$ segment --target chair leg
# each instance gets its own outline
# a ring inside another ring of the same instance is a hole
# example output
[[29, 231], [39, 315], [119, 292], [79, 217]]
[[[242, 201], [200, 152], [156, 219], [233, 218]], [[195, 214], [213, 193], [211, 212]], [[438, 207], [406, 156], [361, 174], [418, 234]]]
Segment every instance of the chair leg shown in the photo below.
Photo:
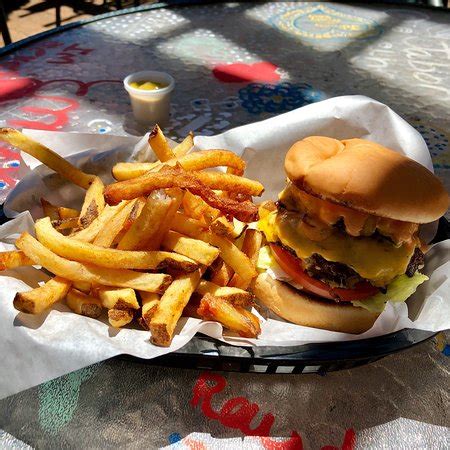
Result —
[[3, 5], [3, 1], [1, 0], [0, 1], [0, 29], [2, 34], [3, 40], [5, 45], [11, 44], [12, 40], [11, 39], [9, 31], [7, 24], [7, 19]]
[[57, 27], [61, 26], [61, 1], [59, 0], [55, 0], [56, 2], [55, 6], [56, 24]]
[[140, 0], [134, 0], [134, 5], [135, 7], [140, 5]]
[[122, 9], [122, 5], [121, 0], [115, 0], [116, 9]]

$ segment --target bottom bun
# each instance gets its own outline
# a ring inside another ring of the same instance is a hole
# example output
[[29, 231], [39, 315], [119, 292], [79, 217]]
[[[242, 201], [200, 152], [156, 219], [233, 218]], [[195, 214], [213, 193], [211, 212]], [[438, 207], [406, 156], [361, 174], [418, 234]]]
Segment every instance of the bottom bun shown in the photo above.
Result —
[[256, 278], [253, 287], [253, 291], [259, 301], [279, 316], [288, 321], [299, 325], [347, 333], [360, 334], [371, 328], [378, 317], [380, 313], [373, 313], [363, 308], [354, 306], [350, 304], [339, 304], [319, 300], [307, 295], [285, 283], [274, 279], [264, 272]]

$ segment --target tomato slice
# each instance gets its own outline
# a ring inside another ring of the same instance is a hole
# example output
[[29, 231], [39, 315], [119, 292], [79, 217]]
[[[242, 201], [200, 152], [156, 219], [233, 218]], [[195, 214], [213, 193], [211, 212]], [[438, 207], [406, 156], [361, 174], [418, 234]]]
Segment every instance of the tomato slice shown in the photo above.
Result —
[[362, 300], [376, 294], [379, 290], [367, 282], [360, 282], [353, 289], [339, 288], [334, 288], [323, 282], [309, 276], [304, 270], [303, 265], [300, 259], [294, 256], [280, 246], [275, 244], [269, 244], [275, 259], [279, 265], [294, 281], [302, 286], [304, 290], [321, 297], [333, 300], [337, 300], [346, 302], [354, 300]]

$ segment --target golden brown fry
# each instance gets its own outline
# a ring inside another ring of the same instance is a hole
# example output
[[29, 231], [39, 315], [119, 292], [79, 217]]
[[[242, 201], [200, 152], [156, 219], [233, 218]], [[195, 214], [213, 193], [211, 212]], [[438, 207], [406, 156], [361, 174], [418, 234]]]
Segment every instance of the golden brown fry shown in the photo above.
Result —
[[155, 124], [155, 126], [151, 132], [149, 138], [149, 143], [151, 147], [155, 153], [158, 159], [162, 162], [164, 162], [169, 160], [175, 158], [175, 154], [174, 153], [167, 142], [167, 141], [159, 126]]
[[193, 140], [194, 136], [192, 132], [189, 132], [185, 139], [174, 148], [173, 151], [176, 157], [176, 158], [180, 158], [187, 154], [194, 144]]
[[64, 219], [75, 218], [79, 217], [80, 213], [81, 212], [75, 209], [64, 207], [59, 207], [57, 208], [58, 214], [60, 219]]
[[93, 242], [98, 234], [106, 224], [110, 222], [114, 216], [128, 204], [128, 201], [122, 201], [118, 205], [112, 206], [106, 205], [105, 208], [99, 216], [86, 228], [71, 234], [71, 238], [79, 241], [88, 242]]
[[225, 237], [232, 240], [237, 239], [243, 232], [247, 226], [246, 224], [235, 219], [231, 222], [227, 220], [224, 216], [220, 216], [215, 219], [210, 225], [210, 230], [217, 235]]
[[164, 220], [173, 201], [170, 197], [165, 196], [161, 198], [159, 194], [149, 195], [140, 214], [119, 242], [118, 249], [125, 250], [135, 250], [142, 249], [157, 248], [153, 241], [154, 237]]
[[131, 211], [125, 220], [121, 229], [114, 239], [112, 246], [117, 246], [118, 244], [134, 223], [140, 215], [146, 203], [146, 199], [143, 197], [139, 197], [133, 207]]
[[77, 216], [72, 218], [62, 219], [53, 221], [51, 222], [54, 227], [59, 231], [73, 229], [78, 227], [79, 220]]
[[159, 162], [153, 163], [138, 163], [134, 162], [124, 163], [118, 163], [113, 167], [112, 172], [115, 179], [121, 181], [131, 179], [143, 175], [149, 171], [158, 172], [164, 166], [168, 166], [175, 167], [178, 163], [185, 171], [199, 171], [205, 169], [226, 166], [233, 169], [232, 174], [241, 176], [245, 168], [245, 162], [233, 152], [226, 150], [204, 150], [190, 153], [184, 156], [169, 160], [163, 163]]
[[211, 273], [210, 278], [212, 282], [220, 286], [227, 286], [234, 273], [234, 271], [222, 258], [218, 258], [211, 267]]
[[215, 172], [187, 172], [177, 166], [176, 168], [167, 168], [160, 172], [149, 172], [142, 176], [130, 180], [114, 183], [105, 188], [105, 199], [110, 204], [115, 204], [124, 199], [131, 199], [148, 194], [156, 189], [176, 187], [188, 189], [194, 194], [198, 195], [211, 206], [244, 222], [250, 222], [257, 219], [257, 209], [255, 205], [248, 201], [241, 202], [217, 196], [207, 184], [214, 185], [213, 189], [235, 189], [239, 192], [248, 188], [258, 195], [263, 191], [262, 185], [255, 181], [232, 175]]
[[200, 220], [203, 218], [208, 225], [215, 220], [220, 214], [220, 210], [213, 208], [209, 205], [199, 196], [195, 195], [188, 191], [185, 195], [183, 199], [183, 209], [185, 214], [195, 219]]
[[256, 338], [260, 333], [260, 326], [258, 318], [250, 312], [239, 306], [234, 306], [226, 300], [220, 299], [210, 294], [205, 294], [200, 301], [200, 306], [197, 310], [197, 313], [205, 320], [213, 320], [222, 323], [224, 327], [239, 334], [240, 336], [250, 338]]
[[166, 291], [161, 298], [156, 311], [150, 321], [150, 328], [152, 336], [151, 340], [156, 345], [165, 346], [169, 346], [172, 340], [175, 328], [182, 313], [191, 296], [198, 284], [202, 273], [201, 268], [199, 270], [179, 277], [175, 279]]
[[65, 159], [50, 149], [26, 136], [17, 130], [10, 128], [0, 128], [0, 140], [9, 144], [29, 154], [56, 172], [64, 178], [87, 190], [96, 176], [84, 173], [70, 163]]
[[208, 227], [205, 223], [199, 220], [193, 219], [178, 211], [174, 217], [171, 225], [171, 229], [179, 233], [191, 236], [196, 236], [203, 232]]
[[38, 314], [48, 308], [55, 303], [63, 299], [67, 294], [71, 286], [72, 282], [64, 278], [56, 277], [49, 280], [43, 285], [30, 291], [17, 293], [14, 299], [14, 306], [16, 309], [25, 313]]
[[51, 220], [59, 220], [60, 218], [58, 211], [58, 207], [55, 206], [49, 202], [44, 198], [40, 199], [44, 215], [50, 217]]
[[176, 252], [204, 265], [209, 265], [216, 259], [219, 254], [219, 250], [216, 248], [200, 240], [187, 237], [173, 231], [169, 231], [164, 238], [162, 243], [162, 247], [168, 250]]
[[114, 241], [116, 237], [121, 231], [125, 225], [126, 222], [133, 213], [134, 208], [138, 199], [134, 199], [126, 204], [123, 208], [118, 211], [109, 221], [104, 223], [104, 225], [97, 235], [93, 241], [93, 244], [99, 246], [107, 248], [111, 246]]
[[86, 282], [74, 281], [72, 285], [73, 285], [73, 288], [88, 294], [91, 292], [92, 285], [91, 284]]
[[161, 297], [157, 294], [144, 292], [140, 292], [141, 302], [142, 303], [141, 316], [139, 320], [140, 325], [145, 329], [149, 330], [150, 321], [157, 309]]
[[30, 266], [34, 264], [32, 260], [27, 257], [22, 251], [9, 251], [5, 252], [0, 252], [0, 271], [11, 269], [22, 266]]
[[154, 274], [137, 272], [125, 269], [114, 269], [98, 267], [91, 264], [85, 264], [65, 259], [57, 255], [45, 247], [28, 233], [23, 233], [16, 242], [16, 246], [37, 264], [42, 266], [56, 275], [75, 281], [80, 281], [109, 286], [126, 287], [151, 292], [163, 292], [171, 282], [171, 276], [164, 274]]
[[218, 298], [223, 299], [228, 301], [232, 304], [236, 306], [247, 307], [251, 305], [253, 301], [253, 296], [250, 292], [234, 287], [229, 287], [227, 286], [223, 287], [202, 279], [196, 289], [197, 293], [202, 295], [210, 294]]
[[[242, 246], [242, 252], [246, 254], [254, 266], [255, 266], [258, 259], [260, 249], [262, 242], [262, 234], [260, 231], [253, 229], [247, 229], [244, 238]], [[235, 273], [232, 279], [230, 280], [229, 285], [230, 286], [238, 287], [242, 289], [247, 289], [251, 283], [251, 279], [243, 279], [239, 274]]]
[[67, 294], [66, 303], [69, 308], [74, 312], [78, 314], [93, 318], [97, 318], [101, 315], [102, 311], [102, 306], [100, 301], [98, 298], [90, 296], [76, 289], [72, 288]]
[[115, 328], [120, 328], [128, 324], [133, 321], [134, 315], [134, 310], [129, 310], [110, 309], [108, 312], [108, 320], [111, 326]]
[[77, 241], [71, 238], [58, 233], [51, 225], [49, 218], [38, 219], [35, 225], [36, 234], [39, 241], [46, 247], [58, 255], [72, 260], [109, 268], [126, 269], [163, 270], [161, 269], [170, 268], [187, 272], [192, 272], [198, 268], [198, 264], [194, 261], [184, 256], [174, 253], [159, 251], [127, 251], [105, 248], [89, 243]]
[[95, 177], [93, 181], [86, 192], [85, 198], [82, 207], [79, 218], [79, 224], [81, 228], [86, 228], [89, 224], [93, 222], [103, 210], [105, 206], [105, 202], [103, 194], [104, 187], [103, 183], [99, 177]]
[[134, 290], [130, 288], [119, 288], [103, 287], [99, 287], [96, 292], [100, 300], [103, 307], [107, 309], [127, 310], [132, 309], [139, 309], [139, 304]]

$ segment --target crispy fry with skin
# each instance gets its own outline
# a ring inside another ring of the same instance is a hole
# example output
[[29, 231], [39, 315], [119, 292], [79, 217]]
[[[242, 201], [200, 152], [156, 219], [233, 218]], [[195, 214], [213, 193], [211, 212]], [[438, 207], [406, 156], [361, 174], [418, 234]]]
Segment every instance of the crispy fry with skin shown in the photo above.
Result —
[[99, 287], [96, 291], [99, 298], [103, 307], [107, 309], [116, 309], [120, 310], [139, 309], [140, 307], [134, 290], [130, 288], [119, 288], [103, 287]]
[[53, 304], [63, 299], [67, 294], [71, 286], [72, 282], [64, 278], [58, 277], [54, 277], [41, 286], [30, 291], [17, 293], [13, 303], [15, 308], [21, 312], [33, 314], [38, 314], [49, 308]]
[[87, 190], [86, 194], [81, 210], [79, 218], [79, 225], [81, 228], [85, 228], [96, 219], [105, 207], [105, 202], [103, 194], [104, 187], [103, 183], [99, 177], [95, 177], [92, 183]]
[[198, 268], [198, 264], [194, 261], [184, 256], [174, 253], [159, 251], [126, 251], [101, 247], [93, 244], [74, 240], [57, 232], [51, 225], [49, 218], [38, 219], [35, 225], [36, 234], [38, 239], [42, 244], [53, 252], [62, 257], [76, 261], [93, 264], [103, 267], [121, 269], [161, 270], [167, 268], [188, 272], [192, 272]]
[[145, 329], [149, 330], [150, 321], [157, 309], [158, 305], [160, 301], [160, 297], [158, 294], [143, 292], [139, 293], [141, 300], [142, 305], [141, 312], [141, 316], [139, 320], [140, 325]]
[[91, 287], [93, 286], [89, 283], [85, 282], [76, 281], [72, 283], [73, 287], [74, 288], [88, 294], [91, 292]]
[[74, 166], [65, 159], [50, 149], [26, 136], [17, 130], [10, 128], [0, 128], [0, 140], [9, 144], [31, 155], [69, 181], [85, 189], [88, 189], [95, 176], [83, 172]]
[[128, 231], [140, 215], [146, 203], [146, 199], [143, 197], [139, 197], [137, 200], [128, 216], [126, 218], [120, 231], [116, 236], [113, 241], [112, 246], [117, 246], [124, 236]]
[[[233, 222], [228, 221], [224, 216], [220, 216], [215, 219], [210, 225], [210, 230], [214, 233], [220, 236], [223, 236], [227, 238], [232, 240], [236, 239], [240, 235], [242, 228], [234, 226]], [[237, 222], [240, 224], [242, 222]]]
[[85, 264], [68, 260], [57, 255], [48, 249], [28, 233], [23, 233], [16, 242], [16, 246], [37, 264], [42, 266], [56, 275], [65, 278], [75, 281], [80, 281], [109, 286], [126, 287], [151, 292], [163, 292], [171, 282], [171, 276], [164, 274], [159, 274], [143, 273], [125, 269], [115, 269], [98, 267], [91, 264]]
[[234, 270], [221, 258], [218, 258], [214, 263], [214, 264], [211, 268], [211, 276], [210, 278], [212, 282], [220, 286], [227, 286], [227, 285], [234, 274]]
[[201, 268], [200, 270], [176, 278], [165, 292], [161, 298], [156, 311], [150, 321], [151, 340], [155, 345], [164, 346], [169, 346], [172, 340], [175, 328], [182, 313], [191, 296], [198, 284], [202, 273]]
[[200, 307], [197, 309], [197, 313], [205, 320], [213, 320], [219, 322], [226, 328], [237, 333], [242, 337], [255, 338], [260, 334], [260, 326], [258, 318], [250, 312], [238, 306], [234, 306], [226, 300], [220, 299], [210, 294], [205, 294], [200, 301]]
[[185, 256], [204, 265], [209, 265], [216, 259], [219, 254], [219, 250], [216, 248], [200, 240], [187, 237], [179, 233], [173, 231], [169, 231], [164, 238], [162, 244], [163, 248], [180, 254]]
[[121, 328], [133, 321], [134, 315], [134, 310], [129, 310], [109, 309], [108, 312], [108, 320], [111, 326], [115, 328]]
[[35, 263], [30, 259], [21, 251], [8, 251], [6, 252], [0, 252], [0, 271], [11, 269], [22, 266], [30, 266]]
[[225, 287], [220, 286], [213, 283], [205, 280], [201, 280], [196, 290], [197, 293], [203, 296], [203, 295], [210, 294], [218, 298], [223, 299], [229, 301], [232, 305], [237, 306], [246, 307], [250, 306], [253, 302], [253, 295], [249, 292], [238, 288], [225, 286]]
[[58, 214], [60, 219], [63, 219], [76, 218], [80, 216], [80, 211], [79, 211], [75, 209], [64, 207], [59, 207], [57, 208]]
[[75, 217], [71, 218], [63, 219], [52, 221], [52, 225], [59, 231], [65, 230], [74, 229], [78, 227], [79, 221], [78, 217]]
[[49, 202], [44, 198], [41, 198], [40, 200], [44, 215], [50, 217], [51, 220], [59, 220], [60, 218], [58, 211], [58, 207], [55, 206]]
[[175, 158], [175, 154], [174, 153], [167, 142], [167, 141], [159, 126], [155, 124], [155, 126], [151, 132], [149, 138], [149, 143], [151, 147], [160, 161], [164, 162], [169, 160]]
[[110, 247], [119, 233], [120, 233], [129, 217], [133, 214], [133, 210], [136, 204], [139, 199], [138, 198], [129, 202], [120, 210], [107, 222], [106, 222], [93, 241], [93, 244], [104, 247]]
[[66, 303], [69, 308], [74, 312], [78, 314], [93, 318], [97, 318], [101, 315], [102, 311], [102, 306], [100, 301], [98, 298], [90, 296], [85, 293], [73, 288], [67, 293]]
[[[198, 195], [207, 203], [211, 206], [244, 222], [251, 222], [257, 220], [257, 207], [252, 203], [248, 201], [244, 202], [239, 202], [217, 196], [210, 187], [202, 183], [202, 179], [206, 174], [206, 178], [210, 181], [219, 181], [215, 186], [216, 189], [220, 189], [220, 180], [224, 177], [233, 177], [238, 181], [238, 185], [243, 180], [259, 185], [258, 192], [262, 192], [262, 185], [256, 182], [232, 175], [215, 172], [187, 172], [178, 167], [154, 173], [150, 172], [140, 177], [130, 180], [115, 183], [106, 187], [105, 192], [106, 201], [110, 204], [115, 204], [124, 199], [130, 199], [145, 195], [157, 189], [164, 188], [178, 187], [188, 189], [194, 194]], [[228, 187], [234, 187], [230, 184], [227, 184]], [[235, 185], [236, 189], [241, 187]]]
[[169, 197], [166, 196], [162, 198], [158, 195], [150, 195], [147, 199], [145, 204], [140, 214], [119, 242], [118, 245], [118, 249], [125, 250], [135, 250], [148, 248], [152, 247], [157, 248], [153, 240], [155, 235], [165, 218], [173, 200]]
[[[260, 249], [262, 242], [262, 234], [260, 231], [253, 229], [246, 230], [242, 246], [242, 252], [246, 254], [254, 266], [258, 259]], [[251, 283], [251, 279], [243, 279], [239, 274], [235, 273], [232, 279], [230, 280], [229, 285], [243, 289], [247, 289]]]
[[174, 148], [173, 151], [177, 159], [187, 154], [194, 144], [193, 140], [194, 136], [192, 132], [189, 132], [185, 139]]
[[160, 170], [164, 165], [175, 167], [178, 163], [185, 171], [197, 171], [205, 169], [226, 166], [233, 169], [232, 174], [240, 176], [244, 173], [246, 164], [241, 158], [231, 151], [225, 150], [205, 150], [190, 153], [184, 156], [169, 160], [163, 163], [159, 162], [153, 163], [138, 163], [132, 162], [118, 163], [113, 167], [112, 172], [115, 179], [121, 181], [131, 179], [143, 175], [149, 171], [156, 172]]
[[122, 209], [128, 204], [128, 201], [122, 201], [118, 205], [112, 206], [106, 205], [105, 208], [99, 216], [86, 228], [71, 234], [70, 238], [77, 240], [85, 242], [93, 242], [96, 237], [103, 227]]

